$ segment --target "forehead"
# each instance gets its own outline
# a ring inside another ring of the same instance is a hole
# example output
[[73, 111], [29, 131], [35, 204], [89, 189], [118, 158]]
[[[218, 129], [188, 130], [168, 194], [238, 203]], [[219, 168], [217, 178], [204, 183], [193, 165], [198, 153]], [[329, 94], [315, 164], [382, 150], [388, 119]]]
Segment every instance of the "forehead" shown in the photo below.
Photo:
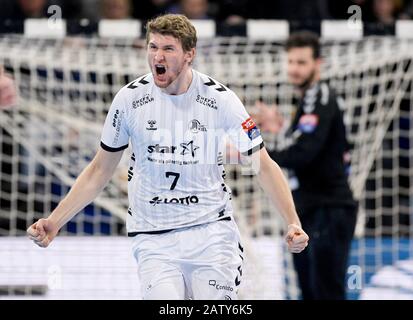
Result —
[[288, 58], [301, 59], [313, 59], [313, 49], [310, 47], [292, 47], [294, 48], [290, 48], [287, 53], [288, 54]]
[[150, 33], [148, 42], [153, 44], [162, 46], [169, 45], [179, 46], [181, 45], [180, 40], [171, 35], [165, 35], [158, 33]]

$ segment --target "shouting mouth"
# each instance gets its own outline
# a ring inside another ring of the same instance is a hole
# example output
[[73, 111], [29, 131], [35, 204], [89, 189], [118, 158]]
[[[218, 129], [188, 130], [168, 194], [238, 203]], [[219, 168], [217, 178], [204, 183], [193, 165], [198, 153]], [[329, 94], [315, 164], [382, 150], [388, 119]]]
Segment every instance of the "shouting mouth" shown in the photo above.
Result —
[[158, 75], [162, 75], [166, 73], [166, 67], [163, 65], [158, 65], [160, 64], [156, 65], [155, 66], [156, 74]]

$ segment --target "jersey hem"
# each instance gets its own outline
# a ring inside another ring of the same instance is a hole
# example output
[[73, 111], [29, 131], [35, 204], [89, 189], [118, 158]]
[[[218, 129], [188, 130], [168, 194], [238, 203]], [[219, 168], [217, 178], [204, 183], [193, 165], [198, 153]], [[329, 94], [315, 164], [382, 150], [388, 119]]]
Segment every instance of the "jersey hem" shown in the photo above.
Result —
[[230, 221], [232, 220], [232, 216], [228, 215], [228, 216], [221, 217], [215, 220], [207, 221], [202, 223], [190, 225], [186, 225], [173, 228], [166, 229], [160, 230], [137, 231], [129, 231], [127, 234], [128, 237], [135, 237], [136, 235], [143, 234], [153, 234], [153, 235], [166, 233], [169, 232], [185, 228], [194, 227], [219, 221]]

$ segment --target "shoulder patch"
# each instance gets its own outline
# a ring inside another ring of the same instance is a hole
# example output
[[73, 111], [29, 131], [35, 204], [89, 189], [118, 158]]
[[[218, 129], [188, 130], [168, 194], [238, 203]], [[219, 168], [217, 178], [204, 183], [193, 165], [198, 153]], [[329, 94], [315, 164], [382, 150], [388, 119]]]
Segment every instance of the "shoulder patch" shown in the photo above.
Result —
[[254, 140], [256, 138], [261, 135], [260, 132], [255, 123], [250, 116], [249, 118], [245, 120], [242, 124], [242, 127], [244, 131], [248, 136], [250, 140]]
[[303, 133], [312, 133], [317, 127], [319, 123], [319, 119], [318, 115], [314, 114], [305, 114], [301, 116], [298, 123], [298, 129]]
[[228, 90], [221, 84], [215, 81], [209, 77], [208, 78], [209, 81], [204, 83], [206, 86], [214, 86], [214, 89], [219, 92], [223, 92]]
[[249, 118], [245, 120], [242, 124], [243, 129], [245, 130], [249, 130], [255, 127], [256, 125], [252, 118], [250, 116]]
[[145, 85], [149, 83], [149, 82], [144, 79], [148, 76], [146, 75], [142, 77], [141, 78], [134, 81], [130, 83], [127, 87], [129, 89], [133, 89], [131, 90], [138, 88], [139, 84]]

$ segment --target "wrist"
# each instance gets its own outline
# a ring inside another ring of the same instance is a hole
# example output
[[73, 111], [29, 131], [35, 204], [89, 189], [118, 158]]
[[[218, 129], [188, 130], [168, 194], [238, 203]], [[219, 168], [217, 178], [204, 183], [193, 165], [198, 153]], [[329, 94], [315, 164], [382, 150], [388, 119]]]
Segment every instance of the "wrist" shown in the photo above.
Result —
[[293, 221], [295, 222], [288, 223], [288, 227], [293, 227], [302, 229], [301, 223], [298, 221]]
[[53, 229], [60, 230], [60, 229], [62, 226], [59, 222], [59, 220], [54, 214], [53, 212], [48, 218], [45, 219], [50, 223], [53, 228]]

